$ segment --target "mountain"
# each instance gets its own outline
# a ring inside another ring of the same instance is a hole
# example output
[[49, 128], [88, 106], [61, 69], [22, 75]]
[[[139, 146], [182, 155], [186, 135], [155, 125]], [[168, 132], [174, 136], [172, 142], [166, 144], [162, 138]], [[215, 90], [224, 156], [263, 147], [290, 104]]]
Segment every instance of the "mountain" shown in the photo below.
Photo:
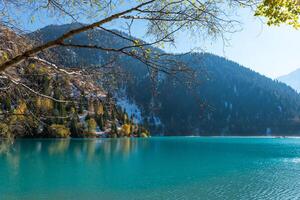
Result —
[[286, 75], [281, 76], [276, 79], [280, 81], [284, 83], [285, 83], [293, 88], [297, 91], [300, 92], [300, 69], [298, 69]]
[[[71, 67], [75, 66], [90, 67], [100, 66], [114, 56], [119, 56], [119, 60], [115, 65], [121, 68], [126, 74], [126, 78], [117, 78], [117, 88], [113, 92], [118, 104], [131, 114], [133, 118], [151, 129], [153, 134], [162, 135], [295, 135], [300, 134], [300, 123], [299, 119], [300, 109], [300, 97], [293, 89], [280, 82], [272, 80], [234, 62], [212, 54], [202, 53], [179, 54], [171, 56], [172, 58], [185, 63], [197, 73], [193, 81], [183, 73], [175, 77], [158, 72], [157, 79], [156, 92], [153, 92], [150, 75], [145, 65], [134, 59], [112, 53], [91, 49], [65, 48], [59, 47], [53, 50], [62, 56], [56, 62]], [[126, 41], [103, 30], [92, 30], [71, 38], [69, 42], [80, 44], [96, 44], [106, 47], [119, 47], [130, 44]], [[37, 38], [45, 42], [55, 38], [59, 35], [79, 25], [78, 23], [56, 26], [48, 26], [31, 34], [30, 37]], [[164, 52], [158, 48], [154, 50]]]
[[[39, 57], [33, 57], [13, 67], [9, 68], [1, 73], [0, 82], [0, 138], [29, 137], [55, 137], [59, 138], [72, 137], [121, 137], [125, 136], [134, 137], [147, 137], [149, 134], [148, 130], [134, 122], [116, 103], [110, 94], [102, 87], [97, 83], [97, 79], [80, 69], [74, 69], [66, 68], [62, 65], [58, 66], [51, 62], [59, 56], [52, 52], [50, 57], [48, 53], [43, 55], [48, 57], [47, 61]], [[4, 26], [0, 26], [0, 63], [31, 47], [33, 42], [17, 34], [12, 30]], [[102, 74], [97, 73], [93, 73], [97, 77]]]

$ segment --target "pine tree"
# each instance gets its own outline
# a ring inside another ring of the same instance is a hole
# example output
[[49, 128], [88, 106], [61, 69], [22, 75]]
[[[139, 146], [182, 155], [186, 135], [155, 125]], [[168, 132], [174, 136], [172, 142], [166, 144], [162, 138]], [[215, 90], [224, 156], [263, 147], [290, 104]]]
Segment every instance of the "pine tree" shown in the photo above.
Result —
[[111, 132], [114, 136], [114, 134], [117, 135], [118, 134], [117, 127], [115, 122], [112, 122], [111, 127]]
[[81, 133], [82, 133], [82, 130], [79, 123], [78, 117], [75, 114], [71, 119], [70, 123], [70, 127], [71, 137], [80, 137]]
[[11, 97], [10, 96], [6, 96], [4, 99], [3, 104], [3, 109], [7, 111], [10, 111], [11, 109]]
[[108, 107], [104, 107], [104, 110], [103, 119], [105, 123], [107, 120], [111, 120], [110, 119], [107, 108]]
[[111, 119], [114, 120], [116, 120], [116, 116], [115, 107], [112, 107], [111, 115]]
[[42, 89], [42, 93], [46, 95], [50, 95], [51, 91], [50, 85], [51, 83], [50, 82], [50, 78], [47, 76], [45, 76], [43, 80]]
[[85, 97], [83, 92], [82, 91], [80, 97], [79, 101], [78, 112], [79, 114], [83, 114], [84, 110], [85, 106], [84, 108], [85, 102]]
[[101, 130], [104, 130], [104, 126], [103, 115], [96, 115], [96, 120], [97, 124]]

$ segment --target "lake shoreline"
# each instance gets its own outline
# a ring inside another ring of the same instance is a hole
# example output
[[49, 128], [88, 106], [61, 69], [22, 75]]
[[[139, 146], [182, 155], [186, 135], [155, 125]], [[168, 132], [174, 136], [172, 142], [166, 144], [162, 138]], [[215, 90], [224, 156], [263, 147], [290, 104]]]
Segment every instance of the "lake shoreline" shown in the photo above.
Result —
[[[122, 137], [118, 138], [92, 137], [75, 138], [69, 137], [71, 138], [58, 138], [44, 137], [46, 138], [40, 137], [42, 138], [36, 137], [25, 137], [15, 138], [15, 140], [115, 140], [134, 139], [147, 139], [145, 140], [152, 139], [171, 139], [190, 138], [218, 138], [227, 139], [225, 138], [232, 139], [280, 139], [300, 139], [300, 136], [152, 136], [147, 138], [139, 137]], [[0, 142], [2, 140], [6, 140], [6, 138], [0, 138]]]

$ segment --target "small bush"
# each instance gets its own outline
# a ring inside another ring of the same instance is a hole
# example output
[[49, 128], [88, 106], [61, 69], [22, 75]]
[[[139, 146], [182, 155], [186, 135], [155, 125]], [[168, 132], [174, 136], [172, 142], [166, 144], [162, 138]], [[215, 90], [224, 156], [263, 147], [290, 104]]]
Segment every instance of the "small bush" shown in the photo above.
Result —
[[140, 137], [147, 138], [148, 136], [148, 134], [143, 132], [144, 133], [141, 133]]
[[61, 138], [65, 138], [69, 137], [71, 133], [70, 132], [69, 128], [65, 127], [64, 125], [54, 124], [50, 126], [50, 131], [52, 136], [53, 135], [55, 137]]

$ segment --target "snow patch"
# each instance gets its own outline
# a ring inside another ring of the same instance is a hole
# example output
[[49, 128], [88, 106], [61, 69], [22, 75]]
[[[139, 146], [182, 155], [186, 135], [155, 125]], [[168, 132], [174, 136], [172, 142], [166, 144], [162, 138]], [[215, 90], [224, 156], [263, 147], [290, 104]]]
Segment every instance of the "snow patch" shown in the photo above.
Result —
[[129, 101], [130, 100], [126, 97], [121, 97], [123, 98], [117, 98], [117, 105], [124, 109], [126, 113], [127, 113], [129, 117], [133, 116], [133, 119], [135, 123], [141, 123], [142, 121], [142, 115], [140, 110], [138, 106], [133, 102]]

